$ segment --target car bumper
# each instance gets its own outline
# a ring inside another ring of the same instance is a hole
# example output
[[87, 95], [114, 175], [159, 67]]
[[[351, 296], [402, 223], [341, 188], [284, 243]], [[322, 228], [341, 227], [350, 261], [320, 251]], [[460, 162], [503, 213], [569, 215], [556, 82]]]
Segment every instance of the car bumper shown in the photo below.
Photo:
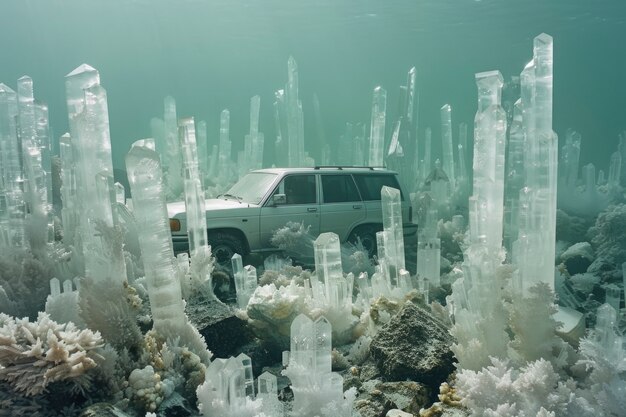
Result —
[[403, 226], [403, 234], [405, 237], [409, 237], [414, 235], [416, 234], [418, 229], [418, 225], [414, 223], [404, 223]]
[[186, 235], [173, 235], [172, 238], [173, 248], [175, 256], [176, 254], [189, 251], [189, 245], [188, 236]]

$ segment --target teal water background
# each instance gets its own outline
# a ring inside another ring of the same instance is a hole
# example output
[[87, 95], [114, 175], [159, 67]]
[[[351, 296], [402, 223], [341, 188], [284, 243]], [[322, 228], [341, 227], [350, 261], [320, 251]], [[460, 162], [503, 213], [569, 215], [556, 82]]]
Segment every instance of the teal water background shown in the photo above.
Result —
[[581, 163], [593, 162], [600, 168], [607, 169], [609, 156], [616, 146], [618, 133], [626, 129], [626, 0], [192, 0], [0, 0], [0, 81], [15, 88], [15, 80], [26, 73], [34, 78], [36, 98], [49, 102], [52, 126], [57, 137], [67, 130], [63, 76], [85, 61], [98, 69], [108, 94], [114, 166], [123, 169], [123, 158], [133, 140], [150, 136], [149, 118], [163, 115], [163, 97], [169, 94], [177, 99], [179, 116], [192, 116], [207, 121], [210, 140], [217, 141], [220, 110], [228, 107], [231, 112], [231, 139], [240, 147], [249, 124], [249, 97], [261, 95], [261, 129], [265, 134], [267, 148], [275, 137], [272, 103], [274, 91], [285, 86], [287, 57], [292, 54], [299, 64], [300, 94], [304, 106], [306, 147], [314, 156], [318, 155], [312, 104], [312, 93], [318, 93], [327, 137], [336, 141], [346, 121], [369, 123], [372, 89], [379, 84], [388, 90], [388, 135], [395, 117], [399, 86], [406, 82], [406, 71], [415, 64], [418, 74], [420, 132], [427, 126], [433, 127], [434, 155], [439, 154], [439, 108], [447, 102], [453, 106], [453, 123], [472, 122], [476, 106], [474, 73], [498, 68], [506, 78], [518, 74], [532, 55], [532, 38], [543, 31], [555, 37], [554, 128], [562, 137], [569, 126], [583, 134]]

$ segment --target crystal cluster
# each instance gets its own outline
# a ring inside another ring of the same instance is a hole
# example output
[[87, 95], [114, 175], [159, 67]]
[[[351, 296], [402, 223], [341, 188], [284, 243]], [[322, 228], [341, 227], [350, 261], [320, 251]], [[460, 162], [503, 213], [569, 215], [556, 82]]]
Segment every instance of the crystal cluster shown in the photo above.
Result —
[[247, 355], [241, 354], [236, 357], [231, 357], [227, 359], [215, 359], [208, 367], [205, 374], [205, 382], [197, 388], [198, 407], [203, 416], [228, 417], [283, 417], [283, 408], [277, 397], [277, 386], [276, 377], [268, 372], [264, 372], [257, 378], [258, 390], [255, 397], [255, 391], [251, 360]]
[[34, 252], [42, 252], [53, 237], [51, 179], [51, 146], [48, 122], [48, 108], [46, 104], [35, 102], [33, 80], [26, 75], [17, 80], [17, 93], [4, 84], [0, 85], [0, 246], [29, 248]]
[[331, 372], [332, 326], [328, 320], [323, 316], [314, 321], [302, 314], [294, 319], [291, 326], [291, 344], [290, 351], [284, 353], [283, 363], [287, 367], [282, 373], [289, 378], [294, 395], [293, 414], [303, 417], [313, 417], [317, 416], [350, 417], [352, 413], [352, 405], [350, 400], [344, 399], [343, 384], [343, 378], [339, 374]]
[[250, 265], [243, 266], [241, 255], [235, 253], [231, 260], [237, 298], [238, 308], [245, 309], [248, 304], [248, 302], [257, 287], [257, 275], [256, 268]]

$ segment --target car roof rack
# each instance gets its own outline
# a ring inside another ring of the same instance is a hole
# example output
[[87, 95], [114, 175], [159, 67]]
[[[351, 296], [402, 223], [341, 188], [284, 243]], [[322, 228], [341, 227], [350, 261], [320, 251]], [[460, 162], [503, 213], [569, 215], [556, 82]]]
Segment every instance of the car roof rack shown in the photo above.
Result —
[[354, 169], [368, 169], [372, 171], [376, 169], [384, 169], [387, 167], [383, 166], [351, 166], [329, 165], [324, 165], [322, 166], [316, 166], [313, 168], [317, 170], [322, 169], [328, 169], [326, 168], [336, 169], [340, 170], [353, 168]]

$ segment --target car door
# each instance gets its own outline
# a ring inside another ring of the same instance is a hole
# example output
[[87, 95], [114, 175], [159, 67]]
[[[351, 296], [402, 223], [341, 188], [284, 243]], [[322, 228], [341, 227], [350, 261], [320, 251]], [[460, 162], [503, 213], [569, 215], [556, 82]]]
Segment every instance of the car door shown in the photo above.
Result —
[[320, 174], [320, 180], [322, 200], [320, 208], [321, 212], [320, 225], [320, 233], [329, 232], [337, 233], [341, 241], [345, 241], [352, 229], [366, 218], [366, 210], [353, 178], [349, 173]]
[[[392, 173], [368, 173], [366, 174], [354, 174], [354, 178], [361, 196], [362, 196], [367, 213], [367, 222], [370, 223], [380, 224], [382, 229], [382, 215], [381, 190], [383, 186], [387, 186], [400, 189], [397, 179]], [[403, 205], [405, 204], [404, 199], [404, 195], [402, 195]]]
[[286, 203], [275, 205], [271, 196], [261, 209], [260, 220], [260, 231], [261, 245], [268, 248], [272, 246], [270, 240], [276, 230], [283, 227], [289, 222], [295, 222], [300, 223], [309, 228], [309, 233], [316, 238], [320, 232], [320, 217], [317, 178], [317, 174], [287, 174], [280, 182], [271, 195], [282, 194], [286, 195]]

